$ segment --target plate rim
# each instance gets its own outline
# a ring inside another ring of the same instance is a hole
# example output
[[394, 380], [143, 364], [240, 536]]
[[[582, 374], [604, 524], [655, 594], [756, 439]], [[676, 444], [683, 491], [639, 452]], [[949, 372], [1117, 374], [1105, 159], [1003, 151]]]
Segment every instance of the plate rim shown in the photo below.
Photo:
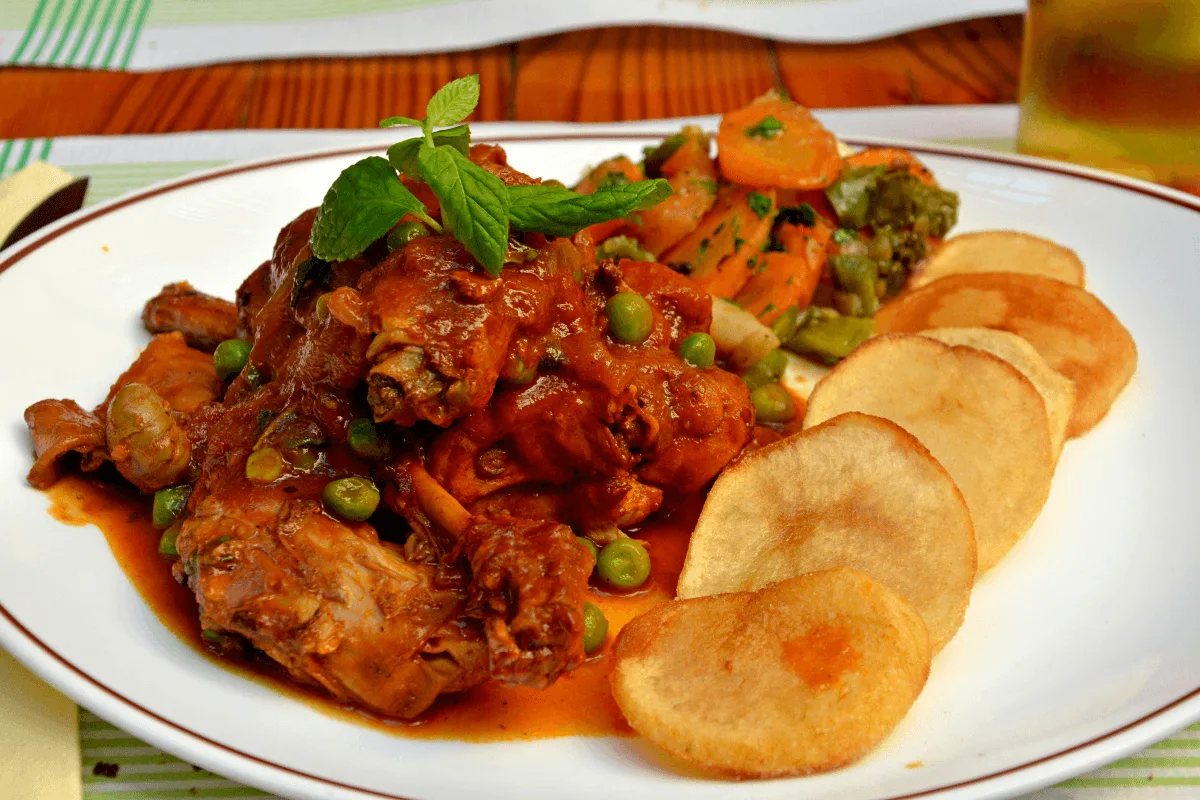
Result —
[[[110, 687], [50, 647], [24, 625], [0, 601], [0, 644], [33, 672], [85, 707], [105, 710], [105, 716], [146, 741], [241, 782], [279, 792], [300, 792], [312, 796], [334, 792], [341, 797], [401, 800], [405, 797], [308, 773], [251, 754], [202, 735], [143, 706]], [[1145, 747], [1200, 718], [1200, 684], [1194, 690], [1126, 724], [1082, 742], [1005, 769], [908, 794], [888, 796], [887, 800], [964, 796], [996, 796], [1037, 789], [1090, 770]], [[0, 252], [0, 275], [59, 236], [115, 211], [182, 188], [243, 173], [321, 159], [378, 152], [380, 144], [341, 145], [224, 165], [161, 182], [76, 212]], [[1010, 153], [886, 137], [852, 136], [843, 139], [851, 145], [902, 147], [919, 153], [1029, 168], [1115, 187], [1200, 213], [1200, 198], [1174, 189], [1088, 167]], [[663, 130], [623, 129], [618, 125], [575, 126], [558, 131], [504, 135], [503, 125], [489, 126], [484, 137], [489, 142], [581, 141], [613, 138], [655, 140], [675, 132], [665, 120]]]

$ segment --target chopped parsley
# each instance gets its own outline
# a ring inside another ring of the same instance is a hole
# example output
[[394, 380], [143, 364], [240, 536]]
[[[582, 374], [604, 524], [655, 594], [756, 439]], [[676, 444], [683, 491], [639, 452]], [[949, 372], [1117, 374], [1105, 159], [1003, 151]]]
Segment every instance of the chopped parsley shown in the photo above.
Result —
[[840, 245], [856, 240], [858, 238], [857, 233], [853, 230], [844, 228], [840, 228], [833, 233], [832, 238], [834, 242]]
[[806, 202], [798, 206], [786, 206], [781, 208], [779, 214], [779, 219], [784, 222], [802, 225], [806, 227], [813, 227], [816, 222], [816, 212], [813, 206]]
[[746, 198], [749, 206], [759, 219], [765, 218], [773, 209], [773, 202], [770, 197], [756, 191], [751, 191]]
[[773, 116], [769, 115], [755, 125], [748, 127], [744, 130], [745, 134], [749, 137], [763, 139], [771, 139], [783, 132], [784, 128], [783, 124]]
[[629, 178], [623, 172], [617, 171], [612, 171], [599, 178], [596, 182], [596, 186], [597, 190], [602, 189], [613, 188], [630, 184]]

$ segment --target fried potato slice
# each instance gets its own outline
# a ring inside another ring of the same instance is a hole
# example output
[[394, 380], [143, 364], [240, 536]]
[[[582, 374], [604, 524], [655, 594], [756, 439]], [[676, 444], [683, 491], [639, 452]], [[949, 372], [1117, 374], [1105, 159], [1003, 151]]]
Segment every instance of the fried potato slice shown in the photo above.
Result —
[[881, 308], [875, 318], [877, 332], [915, 333], [932, 328], [957, 327], [986, 327], [1012, 332], [1029, 341], [1050, 367], [1076, 383], [1076, 401], [1066, 436], [1077, 437], [1094, 427], [1106, 414], [1137, 368], [1137, 348], [1129, 332], [1103, 303], [1085, 290], [1046, 277], [998, 273], [950, 276], [903, 295]]
[[851, 412], [752, 452], [723, 472], [711, 490], [690, 542], [677, 590], [679, 598], [752, 590], [807, 572], [844, 566], [866, 573], [913, 604], [928, 627], [934, 653], [940, 650], [961, 626], [976, 574], [976, 539], [966, 501], [948, 473], [915, 437], [890, 420]]
[[798, 576], [755, 592], [732, 593], [661, 604], [624, 626], [614, 645], [614, 665], [610, 677], [614, 698], [636, 732], [687, 763], [722, 774], [753, 778], [827, 771], [855, 761], [875, 747], [902, 719], [926, 682], [931, 656], [927, 630], [912, 606], [878, 582], [855, 570], [841, 568]]
[[947, 470], [966, 500], [975, 529], [979, 572], [994, 566], [1033, 524], [1047, 498], [1055, 464], [1046, 409], [1038, 390], [1016, 368], [989, 353], [970, 347], [951, 347], [928, 337], [890, 334], [872, 338], [841, 362], [818, 384], [808, 401], [804, 422], [805, 430], [846, 412], [857, 411], [891, 420], [916, 437]]
[[948, 275], [984, 273], [1011, 273], [1041, 275], [1079, 287], [1085, 286], [1085, 267], [1075, 252], [1054, 242], [1026, 233], [1015, 231], [984, 231], [957, 235], [947, 240], [917, 268], [909, 283], [910, 288], [918, 288]]
[[988, 352], [1010, 363], [1026, 376], [1042, 396], [1047, 412], [1050, 429], [1052, 447], [1056, 458], [1061, 452], [1068, 424], [1075, 405], [1075, 387], [1072, 381], [1049, 367], [1034, 347], [1018, 335], [1005, 331], [987, 328], [938, 328], [920, 332], [921, 334], [952, 346], [966, 346]]

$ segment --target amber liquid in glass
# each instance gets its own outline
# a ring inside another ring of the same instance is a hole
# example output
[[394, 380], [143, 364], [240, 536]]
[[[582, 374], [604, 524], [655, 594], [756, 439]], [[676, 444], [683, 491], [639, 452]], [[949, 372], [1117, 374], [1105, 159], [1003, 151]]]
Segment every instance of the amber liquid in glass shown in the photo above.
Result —
[[1018, 147], [1024, 153], [1087, 164], [1200, 192], [1200, 0], [1031, 0], [1026, 22]]

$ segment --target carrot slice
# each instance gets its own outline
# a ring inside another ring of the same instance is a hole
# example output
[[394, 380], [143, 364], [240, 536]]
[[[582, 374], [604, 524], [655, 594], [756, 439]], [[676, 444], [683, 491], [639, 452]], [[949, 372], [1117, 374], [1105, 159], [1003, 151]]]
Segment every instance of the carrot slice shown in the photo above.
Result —
[[[746, 187], [729, 187], [720, 191], [713, 210], [706, 215], [698, 227], [662, 256], [662, 261], [682, 271], [713, 295], [732, 299], [751, 276], [749, 261], [767, 241], [775, 215], [775, 193], [772, 189], [759, 192]], [[761, 202], [756, 203], [760, 210], [765, 206], [771, 210], [760, 217], [751, 205], [752, 194], [758, 194], [770, 201], [769, 207]]]
[[725, 114], [720, 125], [717, 139], [721, 172], [729, 181], [747, 185], [799, 189], [814, 189], [829, 186], [839, 175], [843, 166], [835, 137], [820, 124], [805, 107], [783, 99], [772, 90], [744, 108]]
[[589, 194], [595, 192], [608, 176], [614, 174], [621, 174], [627, 182], [636, 182], [644, 179], [644, 175], [640, 166], [625, 156], [618, 156], [602, 162], [594, 168], [574, 187], [574, 191], [584, 194]]
[[932, 172], [910, 152], [900, 148], [875, 147], [866, 149], [845, 158], [846, 166], [866, 167], [883, 165], [895, 170], [905, 169], [928, 185], [937, 185]]
[[780, 225], [776, 234], [785, 251], [761, 253], [750, 262], [752, 276], [735, 298], [744, 309], [754, 314], [765, 324], [771, 324], [789, 307], [796, 305], [802, 308], [809, 305], [825, 270], [827, 261], [827, 247], [834, 229], [831, 223], [819, 216], [813, 227], [787, 223]]
[[674, 190], [672, 195], [657, 205], [636, 215], [631, 227], [645, 249], [657, 256], [695, 230], [703, 218], [712, 208], [716, 200], [717, 188], [717, 172], [715, 164], [708, 154], [708, 139], [701, 134], [697, 136], [689, 136], [674, 154], [664, 162], [661, 168], [662, 177], [666, 178]]

